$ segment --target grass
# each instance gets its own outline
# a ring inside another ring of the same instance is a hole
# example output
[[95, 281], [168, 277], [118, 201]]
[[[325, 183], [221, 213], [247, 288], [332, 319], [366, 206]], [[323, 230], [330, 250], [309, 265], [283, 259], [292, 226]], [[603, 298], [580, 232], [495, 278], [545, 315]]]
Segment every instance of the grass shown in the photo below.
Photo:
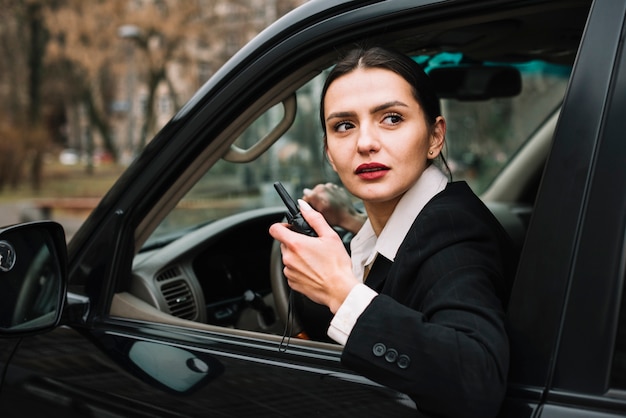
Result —
[[70, 198], [81, 197], [98, 198], [104, 196], [124, 170], [125, 167], [114, 164], [110, 164], [95, 166], [92, 173], [88, 173], [85, 165], [80, 164], [69, 166], [54, 162], [47, 162], [44, 166], [40, 190], [33, 190], [29, 180], [25, 178], [17, 188], [6, 186], [0, 193], [0, 203], [4, 203], [41, 198]]

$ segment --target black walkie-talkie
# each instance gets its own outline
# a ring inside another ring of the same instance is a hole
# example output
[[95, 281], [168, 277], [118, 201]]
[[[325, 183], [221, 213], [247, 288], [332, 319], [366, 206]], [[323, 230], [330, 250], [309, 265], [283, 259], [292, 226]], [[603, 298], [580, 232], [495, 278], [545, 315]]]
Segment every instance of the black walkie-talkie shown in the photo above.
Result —
[[275, 182], [274, 187], [283, 201], [288, 210], [287, 217], [288, 222], [294, 231], [313, 237], [317, 237], [316, 233], [304, 219], [301, 214], [299, 209], [296, 203], [293, 199], [287, 192], [283, 185], [279, 182]]

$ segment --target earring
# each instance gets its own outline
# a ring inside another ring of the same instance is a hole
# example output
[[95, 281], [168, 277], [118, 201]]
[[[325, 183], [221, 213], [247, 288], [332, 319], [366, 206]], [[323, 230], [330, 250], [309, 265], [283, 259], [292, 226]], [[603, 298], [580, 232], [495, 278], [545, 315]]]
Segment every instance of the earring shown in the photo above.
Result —
[[433, 155], [433, 151], [431, 149], [428, 153], [429, 155]]

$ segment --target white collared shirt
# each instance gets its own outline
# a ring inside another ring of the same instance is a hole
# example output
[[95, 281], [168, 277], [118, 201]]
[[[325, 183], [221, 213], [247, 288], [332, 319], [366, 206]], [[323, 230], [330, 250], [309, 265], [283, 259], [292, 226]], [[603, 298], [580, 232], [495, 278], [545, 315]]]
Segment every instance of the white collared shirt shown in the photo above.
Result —
[[[351, 254], [353, 273], [364, 281], [365, 267], [371, 267], [377, 255], [380, 254], [389, 260], [393, 262], [400, 246], [412, 224], [425, 205], [437, 194], [444, 190], [447, 184], [448, 180], [444, 173], [434, 165], [430, 165], [411, 188], [403, 195], [383, 229], [377, 238], [368, 218], [351, 242]], [[354, 287], [336, 313], [331, 323], [327, 333], [330, 338], [342, 345], [346, 344], [348, 337], [358, 318], [378, 293], [364, 284], [360, 284]]]

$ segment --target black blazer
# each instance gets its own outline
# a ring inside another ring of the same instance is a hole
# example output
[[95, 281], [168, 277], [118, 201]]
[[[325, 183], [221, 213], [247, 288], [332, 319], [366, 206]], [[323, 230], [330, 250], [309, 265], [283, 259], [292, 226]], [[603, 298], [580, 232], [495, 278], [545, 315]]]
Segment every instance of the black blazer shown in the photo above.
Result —
[[434, 416], [467, 417], [486, 417], [496, 415], [505, 392], [509, 357], [508, 341], [504, 326], [505, 306], [508, 299], [516, 261], [508, 235], [491, 213], [464, 182], [451, 183], [425, 206], [416, 219], [400, 247], [393, 264], [379, 254], [365, 283], [380, 293], [358, 319], [343, 351], [342, 362], [348, 367], [375, 381], [408, 394], [416, 403], [419, 410]]

